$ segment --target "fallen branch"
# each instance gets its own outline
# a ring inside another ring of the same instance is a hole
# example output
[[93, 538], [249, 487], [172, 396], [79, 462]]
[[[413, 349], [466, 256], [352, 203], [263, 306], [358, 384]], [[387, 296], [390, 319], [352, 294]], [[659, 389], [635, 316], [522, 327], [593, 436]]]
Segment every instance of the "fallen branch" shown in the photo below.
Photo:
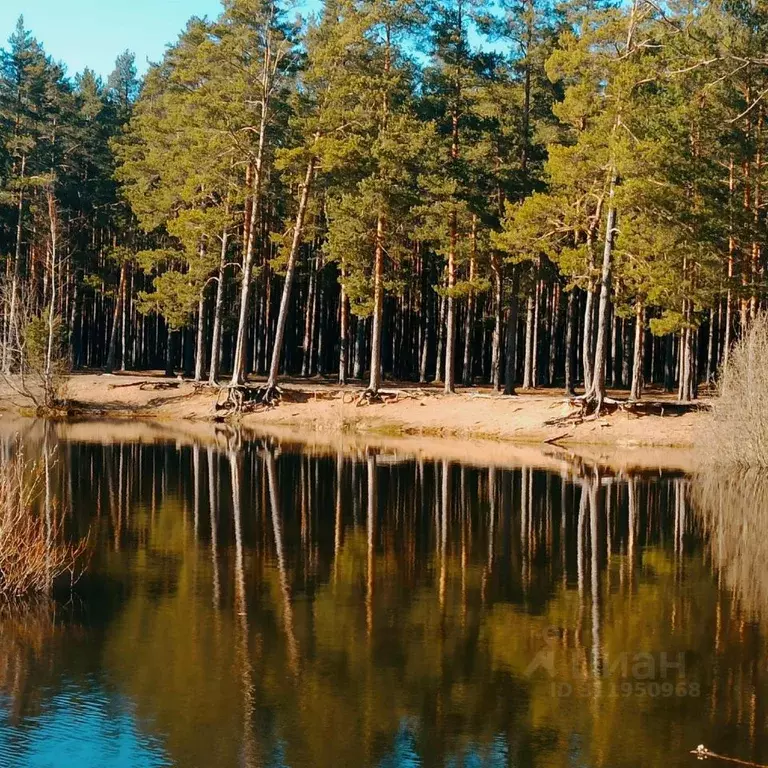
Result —
[[559, 441], [565, 438], [572, 436], [572, 432], [567, 431], [563, 433], [542, 441], [546, 444], [556, 445]]
[[768, 768], [766, 765], [750, 761], [743, 760], [718, 754], [711, 751], [701, 744], [695, 749], [690, 751], [690, 754], [696, 755], [699, 760], [710, 759], [718, 759], [724, 761], [741, 765], [750, 766], [754, 768]]
[[145, 380], [141, 381], [121, 384], [109, 384], [107, 389], [113, 389], [133, 387], [137, 387], [142, 390], [149, 391], [175, 389], [180, 387], [181, 382], [177, 381], [172, 381], [168, 382], [158, 381]]

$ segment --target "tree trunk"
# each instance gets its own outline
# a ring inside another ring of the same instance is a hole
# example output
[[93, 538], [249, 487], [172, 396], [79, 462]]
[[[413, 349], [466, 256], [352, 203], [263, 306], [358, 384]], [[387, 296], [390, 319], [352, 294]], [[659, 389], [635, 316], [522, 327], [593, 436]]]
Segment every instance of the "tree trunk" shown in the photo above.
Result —
[[22, 155], [21, 163], [19, 197], [17, 212], [17, 219], [15, 247], [11, 286], [10, 306], [6, 331], [6, 342], [4, 349], [3, 369], [6, 375], [10, 373], [13, 356], [10, 351], [19, 348], [19, 333], [17, 315], [18, 310], [17, 306], [20, 275], [21, 249], [23, 230], [23, 220], [24, 204], [23, 183], [26, 165], [26, 156]]
[[[221, 241], [220, 259], [217, 276], [217, 286], [215, 300], [209, 376], [209, 382], [212, 386], [217, 384], [220, 370], [221, 352], [222, 320], [224, 297], [224, 283], [228, 242], [228, 231], [226, 224], [222, 232]], [[225, 210], [225, 218], [229, 220], [229, 208], [227, 203]]]
[[419, 365], [419, 383], [426, 383], [427, 379], [427, 369], [429, 350], [429, 344], [432, 326], [433, 328], [434, 298], [433, 293], [426, 283], [422, 288], [422, 296], [423, 330], [421, 345]]
[[457, 215], [455, 211], [451, 213], [450, 236], [450, 245], [447, 269], [446, 317], [445, 330], [445, 347], [444, 390], [445, 394], [455, 393], [455, 372], [454, 368], [455, 356], [455, 299], [453, 294], [456, 278], [455, 258], [457, 234]]
[[277, 386], [282, 350], [289, 310], [289, 306], [297, 259], [301, 244], [307, 207], [316, 166], [316, 159], [313, 155], [308, 164], [301, 192], [295, 223], [291, 248], [288, 258], [285, 277], [276, 327], [268, 378], [266, 386], [267, 394]]
[[131, 294], [129, 287], [129, 281], [127, 278], [122, 287], [121, 306], [121, 334], [120, 357], [120, 367], [121, 371], [125, 371], [127, 362], [128, 350], [128, 323], [129, 319], [128, 304], [128, 298]]
[[200, 292], [198, 304], [195, 355], [194, 381], [198, 382], [202, 380], [205, 367], [205, 353], [204, 314], [205, 304], [204, 285]]
[[374, 264], [374, 296], [372, 324], [369, 385], [367, 392], [371, 395], [377, 395], [381, 384], [381, 376], [382, 358], [381, 360], [384, 289], [383, 283], [384, 251], [384, 217], [380, 211], [377, 220], [377, 225]]
[[501, 268], [499, 261], [498, 254], [494, 254], [492, 258], [492, 266], [494, 278], [494, 327], [492, 340], [491, 365], [491, 382], [495, 391], [499, 391], [501, 383], [501, 352], [502, 314], [503, 286]]
[[124, 259], [121, 265], [120, 277], [118, 289], [116, 295], [113, 313], [113, 319], [109, 343], [107, 359], [105, 369], [107, 373], [112, 373], [116, 367], [118, 329], [120, 324], [121, 310], [123, 298], [125, 294], [125, 285], [127, 277], [127, 260]]
[[573, 288], [568, 294], [566, 323], [565, 346], [565, 391], [567, 395], [571, 395], [575, 394], [575, 372], [576, 354], [575, 335], [574, 330], [576, 309], [575, 304], [575, 291]]
[[53, 190], [49, 188], [48, 193], [48, 205], [50, 232], [50, 278], [51, 282], [50, 303], [48, 308], [47, 329], [47, 338], [44, 377], [45, 386], [44, 393], [46, 407], [50, 409], [55, 405], [56, 390], [54, 385], [55, 327], [57, 292], [58, 227], [56, 202], [53, 194]]
[[616, 179], [614, 170], [610, 180], [608, 205], [601, 277], [600, 297], [597, 336], [593, 369], [593, 382], [586, 396], [595, 401], [597, 414], [601, 411], [605, 396], [606, 354], [611, 283], [612, 277], [612, 255], [616, 224], [616, 210], [614, 202]]
[[641, 398], [643, 386], [644, 348], [644, 336], [645, 312], [642, 303], [638, 301], [636, 305], [635, 320], [634, 348], [631, 389], [630, 394], [630, 400], [636, 401]]
[[474, 308], [475, 302], [474, 289], [472, 285], [475, 277], [475, 268], [477, 256], [477, 217], [473, 215], [471, 239], [471, 254], [469, 268], [469, 274], [470, 290], [467, 300], [464, 328], [464, 339], [462, 380], [463, 386], [472, 386], [472, 347], [474, 324]]
[[358, 316], [356, 320], [355, 348], [353, 377], [358, 380], [362, 379], [364, 370], [364, 360], [363, 362], [365, 338], [366, 334], [365, 327], [365, 319]]
[[506, 351], [505, 382], [504, 395], [515, 395], [515, 383], [517, 348], [517, 329], [519, 296], [518, 298], [519, 280], [518, 266], [514, 264], [512, 286], [507, 320], [506, 337]]
[[342, 268], [342, 281], [340, 290], [339, 321], [340, 328], [339, 333], [339, 361], [338, 380], [340, 385], [345, 385], [347, 381], [348, 334], [349, 330], [349, 304], [343, 282], [344, 277]]
[[708, 340], [705, 379], [706, 383], [709, 384], [713, 377], [713, 363], [715, 358], [714, 349], [714, 344], [715, 334], [714, 330], [715, 326], [715, 312], [714, 308], [710, 308], [709, 317]]
[[248, 321], [250, 313], [250, 301], [255, 250], [256, 227], [260, 201], [261, 179], [261, 168], [259, 164], [254, 171], [251, 191], [246, 246], [242, 264], [242, 277], [238, 326], [236, 336], [231, 385], [235, 386], [244, 383], [246, 371], [246, 356]]
[[524, 360], [523, 385], [523, 389], [530, 389], [534, 387], [533, 374], [533, 359], [535, 354], [534, 345], [535, 300], [534, 293], [529, 293], [527, 302], [526, 325]]
[[175, 331], [169, 326], [167, 326], [167, 339], [166, 348], [165, 371], [165, 377], [175, 377], [174, 362], [174, 345]]
[[549, 356], [547, 372], [547, 386], [553, 386], [555, 377], [555, 365], [557, 357], [557, 343], [560, 315], [561, 295], [559, 282], [555, 282], [552, 287], [551, 296], [551, 304], [549, 330]]
[[311, 271], [305, 310], [304, 334], [302, 347], [303, 351], [301, 375], [306, 378], [311, 372], [312, 343], [314, 328], [314, 317], [316, 297], [317, 267], [313, 266]]
[[434, 383], [439, 384], [443, 382], [443, 364], [446, 318], [447, 300], [445, 296], [441, 296], [439, 303], [439, 318], [437, 336], [436, 365]]

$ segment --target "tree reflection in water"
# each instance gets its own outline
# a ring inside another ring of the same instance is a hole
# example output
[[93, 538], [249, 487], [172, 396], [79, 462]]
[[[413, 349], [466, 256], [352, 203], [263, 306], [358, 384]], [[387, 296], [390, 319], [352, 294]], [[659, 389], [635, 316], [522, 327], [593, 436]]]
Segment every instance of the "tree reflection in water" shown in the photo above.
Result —
[[587, 764], [605, 766], [688, 765], [688, 750], [702, 741], [718, 752], [765, 762], [765, 646], [762, 518], [768, 507], [755, 479], [688, 478], [670, 473], [625, 474], [545, 458], [540, 467], [480, 467], [364, 449], [313, 452], [266, 439], [241, 442], [231, 436], [205, 444], [61, 442], [53, 480], [74, 511], [67, 524], [72, 537], [90, 528], [94, 551], [90, 574], [79, 587], [77, 612], [26, 634], [13, 630], [21, 614], [5, 612], [0, 619], [0, 685], [13, 717], [0, 726], [0, 746], [38, 728], [37, 715], [70, 683], [102, 702], [105, 687], [127, 705], [158, 759], [178, 765], [394, 766]]

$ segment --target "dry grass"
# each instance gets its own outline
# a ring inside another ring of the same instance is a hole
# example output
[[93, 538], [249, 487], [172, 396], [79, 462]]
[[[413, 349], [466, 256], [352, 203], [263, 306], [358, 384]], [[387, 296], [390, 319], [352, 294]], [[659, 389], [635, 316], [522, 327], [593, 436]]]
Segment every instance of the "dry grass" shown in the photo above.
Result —
[[709, 539], [709, 546], [713, 562], [720, 572], [725, 583], [747, 613], [755, 618], [768, 618], [768, 569], [764, 566], [768, 560], [768, 537], [764, 534], [768, 527], [768, 479], [762, 469], [754, 468], [746, 471], [735, 470], [729, 473], [703, 472], [696, 476], [692, 485], [693, 497]]
[[[0, 465], [0, 599], [15, 599], [30, 595], [50, 594], [56, 579], [66, 575], [73, 584], [79, 574], [86, 545], [84, 540], [73, 544], [66, 542], [62, 531], [63, 515], [51, 498], [50, 487], [46, 488], [46, 466], [26, 462], [21, 446], [17, 445], [12, 457]], [[43, 496], [43, 505], [36, 503]]]
[[768, 315], [762, 314], [754, 320], [745, 336], [735, 344], [731, 351], [728, 362], [721, 374], [718, 396], [713, 405], [713, 414], [706, 429], [702, 431], [700, 446], [705, 459], [714, 464], [748, 467], [768, 467]]

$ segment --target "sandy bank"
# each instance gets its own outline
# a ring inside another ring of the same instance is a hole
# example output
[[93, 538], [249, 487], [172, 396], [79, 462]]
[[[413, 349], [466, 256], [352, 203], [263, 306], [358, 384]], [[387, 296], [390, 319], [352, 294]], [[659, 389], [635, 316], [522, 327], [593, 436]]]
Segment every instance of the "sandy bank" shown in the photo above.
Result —
[[[277, 407], [244, 414], [240, 422], [241, 427], [287, 439], [295, 438], [332, 448], [343, 435], [345, 446], [356, 441], [370, 445], [373, 439], [386, 442], [417, 436], [419, 445], [451, 441], [456, 457], [493, 463], [497, 456], [505, 455], [503, 464], [514, 458], [514, 452], [535, 444], [556, 450], [588, 455], [598, 461], [615, 461], [617, 448], [630, 466], [669, 466], [670, 448], [691, 449], [695, 434], [707, 414], [703, 411], [676, 412], [671, 399], [659, 398], [659, 414], [639, 415], [622, 412], [576, 424], [551, 424], [572, 410], [559, 391], [538, 391], [507, 399], [486, 388], [463, 389], [455, 395], [445, 396], [435, 387], [387, 387], [387, 391], [399, 393], [397, 398], [384, 404], [357, 406], [358, 387], [341, 388], [331, 383], [301, 381], [284, 384], [284, 401]], [[198, 439], [206, 430], [201, 423], [216, 419], [216, 393], [206, 387], [196, 387], [193, 382], [164, 379], [160, 376], [123, 374], [119, 375], [81, 374], [70, 378], [67, 394], [76, 412], [82, 416], [121, 420], [130, 419], [176, 422], [180, 432]], [[5, 395], [6, 422], [18, 404]], [[670, 462], [688, 468], [692, 460]], [[171, 384], [171, 389], [156, 388]]]

